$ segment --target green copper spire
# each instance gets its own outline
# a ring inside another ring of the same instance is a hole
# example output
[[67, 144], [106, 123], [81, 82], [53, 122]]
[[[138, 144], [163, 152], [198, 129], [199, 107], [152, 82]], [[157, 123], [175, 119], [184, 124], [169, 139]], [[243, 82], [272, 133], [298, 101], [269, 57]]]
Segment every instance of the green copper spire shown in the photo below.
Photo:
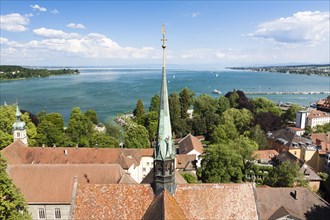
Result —
[[166, 47], [165, 43], [167, 39], [165, 39], [165, 29], [163, 24], [162, 31], [163, 38], [162, 39], [163, 43], [162, 47], [163, 49], [163, 56], [162, 77], [162, 81], [160, 99], [160, 103], [159, 120], [158, 124], [157, 143], [155, 158], [159, 160], [171, 159], [175, 159], [175, 150], [173, 145], [172, 136], [172, 131], [171, 127], [169, 107], [168, 100], [167, 81], [166, 76], [166, 71], [165, 60], [166, 56], [165, 52]]
[[166, 78], [165, 51], [166, 47], [165, 42], [166, 42], [165, 35], [165, 28], [163, 24], [162, 29], [162, 37], [163, 45], [162, 43], [163, 53], [162, 81], [160, 99], [160, 104], [157, 136], [156, 145], [154, 153], [154, 174], [153, 189], [156, 195], [166, 189], [170, 193], [173, 195], [175, 192], [176, 187], [175, 178], [175, 156], [176, 154], [172, 139], [172, 132], [170, 120], [170, 116], [168, 100], [167, 82]]

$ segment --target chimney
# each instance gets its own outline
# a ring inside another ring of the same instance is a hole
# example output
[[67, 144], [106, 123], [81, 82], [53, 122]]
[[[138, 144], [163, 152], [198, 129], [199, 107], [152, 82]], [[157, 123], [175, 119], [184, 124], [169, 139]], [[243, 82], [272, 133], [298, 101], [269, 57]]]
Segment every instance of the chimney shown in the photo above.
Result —
[[290, 194], [295, 200], [299, 199], [297, 197], [297, 190], [294, 190], [294, 192], [290, 192]]
[[45, 144], [42, 144], [42, 148], [46, 147], [45, 146]]
[[53, 144], [53, 147], [56, 148], [56, 144]]
[[77, 149], [79, 147], [77, 143], [76, 146]]
[[67, 149], [64, 150], [64, 155], [67, 156]]

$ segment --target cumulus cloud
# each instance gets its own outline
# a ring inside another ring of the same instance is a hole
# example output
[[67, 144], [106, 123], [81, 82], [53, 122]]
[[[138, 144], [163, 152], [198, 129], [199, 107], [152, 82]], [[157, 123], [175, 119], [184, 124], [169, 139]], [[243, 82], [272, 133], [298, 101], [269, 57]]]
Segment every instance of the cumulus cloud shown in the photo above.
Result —
[[30, 21], [28, 17], [26, 16], [21, 15], [17, 13], [13, 13], [11, 14], [5, 15], [1, 15], [0, 18], [0, 24], [1, 22], [0, 28], [3, 30], [14, 32], [20, 32], [25, 31], [28, 29], [27, 26], [28, 25]]
[[52, 14], [59, 14], [60, 12], [56, 9], [54, 9], [50, 11]]
[[278, 43], [291, 44], [298, 44], [300, 43], [305, 44], [314, 45], [326, 40], [329, 40], [329, 28], [330, 24], [329, 19], [329, 11], [324, 12], [316, 11], [313, 12], [309, 11], [302, 12], [298, 12], [289, 17], [280, 18], [272, 21], [266, 22], [260, 24], [255, 32], [248, 35], [255, 38], [268, 39], [272, 40]]
[[37, 5], [30, 5], [30, 6], [34, 11], [38, 10], [37, 11], [43, 12], [47, 11], [47, 9], [36, 4]]
[[66, 25], [67, 27], [77, 29], [85, 29], [85, 26], [84, 25], [79, 23], [80, 24], [70, 23]]
[[[46, 38], [41, 40], [35, 40], [20, 44], [16, 42], [12, 42], [5, 38], [0, 38], [0, 43], [4, 46], [1, 48], [2, 54], [0, 55], [8, 60], [15, 56], [11, 52], [16, 51], [16, 56], [21, 58], [23, 53], [28, 56], [30, 53], [30, 57], [36, 57], [39, 53], [39, 57], [43, 54], [49, 57], [49, 54], [53, 54], [52, 60], [57, 56], [60, 60], [65, 56], [76, 57], [81, 59], [85, 58], [106, 59], [112, 58], [115, 59], [141, 59], [154, 57], [155, 53], [154, 48], [150, 47], [135, 48], [133, 47], [123, 47], [111, 39], [99, 33], [90, 33], [83, 36], [72, 33], [66, 33], [62, 31], [43, 28], [32, 30], [35, 32], [33, 33]], [[9, 57], [5, 57], [6, 53]]]
[[76, 33], [67, 33], [61, 30], [48, 29], [43, 27], [42, 28], [36, 29], [33, 30], [33, 31], [35, 35], [47, 38], [72, 38], [77, 37], [80, 35]]
[[198, 12], [193, 12], [191, 15], [191, 17], [195, 18], [196, 17], [200, 15], [200, 13]]

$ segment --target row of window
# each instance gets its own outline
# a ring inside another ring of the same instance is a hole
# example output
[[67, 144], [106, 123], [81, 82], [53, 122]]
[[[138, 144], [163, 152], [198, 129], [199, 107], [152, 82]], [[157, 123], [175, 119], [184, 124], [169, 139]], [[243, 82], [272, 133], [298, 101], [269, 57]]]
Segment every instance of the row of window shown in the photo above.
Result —
[[[46, 219], [45, 210], [44, 208], [39, 208], [39, 219]], [[55, 219], [61, 219], [61, 210], [59, 208], [55, 208]]]

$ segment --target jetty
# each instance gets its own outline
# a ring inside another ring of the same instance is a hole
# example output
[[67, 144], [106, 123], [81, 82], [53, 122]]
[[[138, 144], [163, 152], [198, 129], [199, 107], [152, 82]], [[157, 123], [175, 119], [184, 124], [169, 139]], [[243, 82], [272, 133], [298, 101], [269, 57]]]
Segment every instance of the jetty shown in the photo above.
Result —
[[243, 92], [247, 95], [301, 95], [312, 94], [310, 95], [317, 94], [330, 94], [330, 91], [297, 91], [284, 91], [280, 92], [276, 91], [277, 92], [269, 91], [261, 91], [251, 92], [245, 91]]

